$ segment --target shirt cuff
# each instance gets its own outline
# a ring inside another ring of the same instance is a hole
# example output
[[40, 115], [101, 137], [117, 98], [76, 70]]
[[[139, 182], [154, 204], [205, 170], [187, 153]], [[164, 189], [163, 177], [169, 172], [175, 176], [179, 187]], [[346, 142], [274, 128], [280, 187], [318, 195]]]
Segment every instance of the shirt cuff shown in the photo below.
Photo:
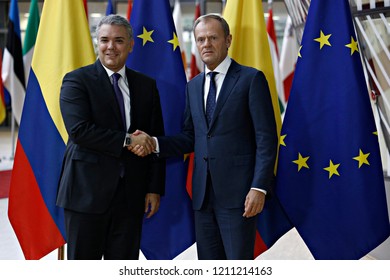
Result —
[[250, 189], [262, 192], [266, 195], [267, 193], [268, 192], [262, 189], [258, 188], [251, 187], [253, 188]]
[[156, 146], [156, 147], [154, 151], [152, 152], [155, 153], [159, 153], [160, 151], [159, 147], [159, 143], [157, 137], [151, 137], [155, 140]]
[[127, 137], [131, 137], [131, 134], [127, 133], [126, 134], [123, 144], [123, 147], [126, 147], [126, 139]]

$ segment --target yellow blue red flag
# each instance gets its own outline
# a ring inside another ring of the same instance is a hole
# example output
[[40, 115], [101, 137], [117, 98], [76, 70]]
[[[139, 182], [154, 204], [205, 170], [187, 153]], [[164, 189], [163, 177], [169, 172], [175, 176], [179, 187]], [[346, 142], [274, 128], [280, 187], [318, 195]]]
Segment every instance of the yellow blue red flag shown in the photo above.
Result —
[[87, 20], [82, 0], [46, 0], [44, 4], [33, 56], [26, 97], [21, 120], [10, 187], [8, 213], [11, 224], [17, 237], [26, 259], [40, 259], [66, 242], [63, 210], [55, 205], [56, 195], [63, 155], [68, 137], [63, 122], [59, 106], [60, 89], [63, 76], [70, 71], [93, 62], [95, 57]]

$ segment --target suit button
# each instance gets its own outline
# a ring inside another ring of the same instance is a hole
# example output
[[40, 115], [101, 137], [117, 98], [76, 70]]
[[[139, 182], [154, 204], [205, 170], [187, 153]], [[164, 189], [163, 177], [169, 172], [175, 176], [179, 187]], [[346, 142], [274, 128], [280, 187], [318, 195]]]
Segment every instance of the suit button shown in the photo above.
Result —
[[209, 140], [212, 136], [208, 134], [207, 137]]
[[207, 157], [203, 157], [203, 160], [207, 162], [208, 160], [208, 158]]

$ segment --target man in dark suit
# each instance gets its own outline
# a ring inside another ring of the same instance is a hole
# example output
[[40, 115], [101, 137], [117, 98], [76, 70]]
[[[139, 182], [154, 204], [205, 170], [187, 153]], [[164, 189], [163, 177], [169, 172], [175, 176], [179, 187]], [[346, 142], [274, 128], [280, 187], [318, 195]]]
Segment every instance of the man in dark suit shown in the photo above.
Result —
[[[266, 194], [272, 185], [278, 141], [272, 103], [267, 81], [262, 72], [239, 64], [227, 56], [232, 38], [227, 22], [218, 15], [210, 14], [198, 18], [194, 24], [194, 32], [197, 48], [206, 67], [205, 71], [188, 82], [186, 90], [186, 105], [184, 127], [181, 134], [175, 136], [157, 137], [156, 150], [160, 157], [174, 156], [195, 151], [192, 187], [193, 208], [195, 212], [195, 222], [197, 249], [199, 259], [253, 259], [256, 230], [256, 215], [262, 211]], [[135, 146], [133, 151], [140, 156], [145, 152], [143, 148]]]
[[[142, 158], [128, 151], [140, 138], [135, 139], [131, 133], [138, 128], [153, 135], [165, 135], [159, 96], [155, 80], [126, 67], [125, 62], [134, 45], [132, 29], [127, 19], [117, 15], [111, 15], [103, 18], [97, 26], [98, 59], [95, 63], [66, 74], [63, 80], [60, 96], [60, 108], [69, 137], [63, 163], [57, 198], [57, 206], [64, 207], [67, 239], [67, 259], [138, 259], [139, 254], [142, 224], [144, 213], [149, 217], [156, 213], [165, 188], [165, 162], [152, 154]], [[143, 141], [144, 149], [150, 152], [153, 143]]]

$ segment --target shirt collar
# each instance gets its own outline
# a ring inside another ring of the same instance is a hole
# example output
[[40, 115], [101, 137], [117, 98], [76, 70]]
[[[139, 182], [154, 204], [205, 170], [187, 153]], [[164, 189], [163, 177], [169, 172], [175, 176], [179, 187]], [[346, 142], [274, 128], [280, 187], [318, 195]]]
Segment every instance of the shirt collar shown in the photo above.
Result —
[[[125, 73], [127, 72], [125, 71], [126, 67], [125, 64], [118, 72], [115, 73], [119, 73], [120, 74], [122, 78], [125, 78], [126, 77]], [[106, 67], [102, 64], [102, 65], [106, 71], [109, 77], [111, 77], [115, 72], [111, 70]]]
[[[230, 57], [229, 56], [225, 56], [227, 57], [212, 71], [215, 72], [217, 72], [226, 75], [227, 73], [229, 68], [232, 61]], [[205, 74], [206, 76], [209, 72], [213, 72], [206, 67], [205, 68]]]

